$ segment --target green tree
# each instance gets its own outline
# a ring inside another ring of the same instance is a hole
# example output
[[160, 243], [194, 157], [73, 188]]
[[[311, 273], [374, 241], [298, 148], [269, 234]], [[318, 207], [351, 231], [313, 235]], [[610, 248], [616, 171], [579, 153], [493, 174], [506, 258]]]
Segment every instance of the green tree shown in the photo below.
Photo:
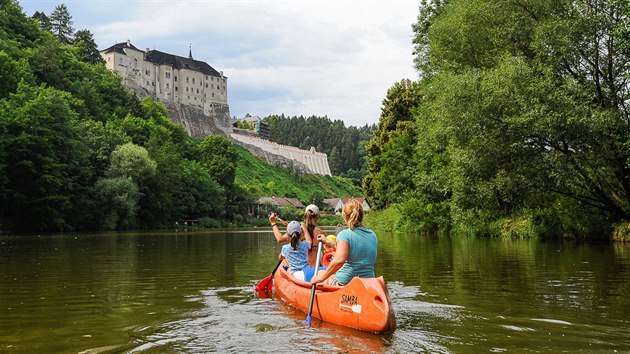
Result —
[[21, 54], [21, 48], [31, 48], [40, 37], [40, 32], [36, 22], [28, 19], [23, 12], [21, 7], [16, 1], [10, 0], [0, 0], [0, 49], [8, 53], [9, 55], [14, 56]]
[[21, 81], [32, 84], [34, 80], [27, 63], [23, 60], [16, 61], [4, 51], [0, 51], [0, 99], [6, 97], [11, 93], [15, 92], [18, 86]]
[[209, 172], [211, 177], [217, 181], [222, 186], [228, 189], [233, 186], [238, 158], [238, 156], [231, 143], [221, 136], [210, 135], [203, 139], [199, 145], [200, 153], [200, 160], [203, 165]]
[[120, 177], [103, 178], [98, 180], [95, 187], [95, 192], [97, 199], [96, 203], [98, 212], [99, 228], [107, 230], [120, 230], [131, 229], [137, 226], [136, 219], [140, 195], [137, 184], [129, 177], [120, 176]]
[[76, 51], [77, 58], [81, 61], [92, 64], [104, 64], [104, 60], [101, 55], [94, 40], [93, 35], [88, 29], [84, 29], [76, 32], [74, 41], [73, 46]]
[[126, 143], [116, 148], [112, 153], [110, 160], [110, 165], [106, 173], [106, 177], [129, 177], [134, 182], [141, 186], [155, 174], [157, 164], [150, 158], [146, 149], [132, 143]]
[[573, 212], [587, 214], [594, 208], [615, 220], [630, 217], [629, 151], [625, 147], [629, 136], [628, 89], [629, 58], [621, 46], [618, 29], [628, 23], [628, 15], [622, 1], [537, 1], [521, 2], [476, 0], [472, 1], [452, 1], [418, 20], [415, 40], [424, 96], [417, 111], [419, 176], [415, 183], [419, 186], [435, 185], [431, 190], [449, 198], [451, 216], [457, 224], [475, 223], [487, 225], [503, 217], [552, 209], [569, 199], [579, 206]]
[[68, 66], [74, 60], [68, 48], [63, 47], [50, 35], [44, 36], [40, 44], [34, 48], [29, 58], [29, 61], [32, 71], [36, 78], [36, 85], [46, 84], [61, 90], [69, 91], [70, 81], [76, 77], [68, 77]]
[[36, 11], [32, 16], [32, 18], [38, 21], [39, 25], [42, 30], [51, 32], [52, 30], [52, 25], [50, 19], [44, 12]]
[[5, 198], [1, 203], [0, 215], [9, 229], [30, 230], [56, 230], [71, 229], [84, 213], [87, 193], [85, 183], [90, 177], [88, 161], [77, 125], [77, 114], [71, 107], [76, 104], [70, 95], [51, 88], [36, 88], [20, 85], [10, 101], [0, 100], [0, 120], [5, 122], [6, 128], [4, 143], [6, 165], [5, 174], [7, 192]]
[[319, 152], [323, 152], [328, 155], [331, 172], [336, 175], [343, 174], [350, 169], [356, 170], [362, 177], [366, 170], [365, 158], [367, 153], [364, 148], [366, 142], [371, 139], [375, 126], [353, 127], [345, 127], [344, 122], [340, 120], [332, 120], [327, 117], [311, 116], [307, 118], [302, 116], [296, 117], [281, 116], [269, 116], [264, 119], [271, 127], [272, 140], [282, 144], [307, 149], [314, 145]]
[[89, 120], [84, 120], [79, 123], [84, 142], [84, 146], [89, 153], [90, 164], [97, 178], [103, 177], [110, 164], [110, 159], [114, 150], [119, 146], [129, 143], [130, 138], [123, 132], [121, 128], [111, 121], [104, 123], [99, 121]]
[[67, 7], [64, 3], [56, 6], [54, 10], [51, 13], [49, 18], [50, 22], [51, 29], [53, 34], [55, 34], [59, 41], [64, 44], [72, 44], [74, 37], [73, 37], [75, 30], [72, 26], [73, 24], [72, 16], [71, 16]]
[[416, 134], [414, 128], [414, 120], [413, 109], [419, 105], [421, 97], [418, 84], [406, 79], [397, 83], [388, 90], [387, 96], [383, 101], [382, 113], [379, 122], [378, 129], [374, 132], [374, 136], [366, 146], [369, 158], [368, 172], [363, 181], [363, 185], [368, 197], [372, 201], [375, 208], [385, 208], [390, 204], [402, 201], [406, 192], [415, 189], [412, 178], [416, 165], [414, 158], [414, 149], [416, 142]]
[[445, 6], [450, 1], [446, 0], [420, 0], [419, 14], [417, 18], [417, 22], [412, 25], [412, 28], [415, 35], [413, 39], [414, 49], [414, 62], [417, 70], [425, 77], [431, 74], [430, 70], [428, 70], [428, 62], [430, 58], [429, 53], [430, 46], [429, 37], [429, 30], [433, 27], [432, 25], [442, 12]]

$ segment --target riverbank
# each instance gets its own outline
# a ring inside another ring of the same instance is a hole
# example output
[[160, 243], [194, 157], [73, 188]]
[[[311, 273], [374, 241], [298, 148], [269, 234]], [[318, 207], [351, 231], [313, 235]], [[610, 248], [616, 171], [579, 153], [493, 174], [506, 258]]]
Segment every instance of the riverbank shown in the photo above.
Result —
[[384, 210], [372, 211], [366, 215], [365, 224], [372, 228], [394, 232], [416, 232], [433, 234], [444, 233], [461, 236], [490, 237], [521, 239], [563, 239], [586, 240], [605, 240], [621, 242], [630, 242], [630, 222], [624, 221], [612, 224], [608, 219], [598, 215], [591, 215], [587, 217], [577, 218], [574, 214], [562, 213], [555, 211], [529, 211], [494, 221], [478, 220], [468, 223], [456, 223], [446, 217], [429, 219], [416, 216], [416, 220], [400, 206], [394, 205]]

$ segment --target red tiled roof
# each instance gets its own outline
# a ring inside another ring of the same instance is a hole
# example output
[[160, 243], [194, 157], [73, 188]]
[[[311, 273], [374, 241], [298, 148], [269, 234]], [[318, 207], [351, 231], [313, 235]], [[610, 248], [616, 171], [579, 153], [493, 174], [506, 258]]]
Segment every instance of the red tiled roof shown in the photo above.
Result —
[[274, 197], [262, 197], [257, 200], [258, 204], [262, 204], [269, 203], [275, 205], [273, 206], [282, 207], [292, 205], [296, 207], [297, 208], [304, 208], [305, 206], [296, 198]]

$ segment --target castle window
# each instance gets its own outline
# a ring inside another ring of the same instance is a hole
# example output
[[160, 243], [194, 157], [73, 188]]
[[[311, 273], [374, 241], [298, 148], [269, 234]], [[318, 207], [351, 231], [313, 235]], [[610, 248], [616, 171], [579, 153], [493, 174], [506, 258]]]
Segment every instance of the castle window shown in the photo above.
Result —
[[148, 82], [147, 80], [146, 85], [149, 86], [150, 84], [149, 80]]
[[194, 85], [195, 81], [195, 78], [192, 78], [192, 82]]
[[137, 58], [134, 58], [134, 64], [136, 67], [138, 62]]
[[175, 82], [179, 81], [178, 80], [177, 76], [174, 77]]
[[189, 77], [186, 77], [186, 83], [189, 83]]
[[175, 91], [178, 91], [178, 87], [176, 85], [175, 87]]
[[206, 74], [205, 77], [206, 81], [208, 78], [208, 76]]
[[187, 86], [186, 88], [186, 92], [189, 92], [189, 88]]
[[215, 96], [214, 92], [213, 94], [212, 92], [212, 98], [216, 97]]
[[169, 89], [169, 83], [166, 83], [166, 89]]
[[199, 89], [197, 89], [196, 91], [197, 95], [199, 93]]
[[205, 87], [208, 88], [208, 84], [206, 83]]
[[122, 64], [123, 62], [123, 58], [122, 57], [119, 59], [119, 63]]
[[170, 78], [171, 77], [171, 73], [170, 72], [166, 72], [165, 75], [166, 78]]

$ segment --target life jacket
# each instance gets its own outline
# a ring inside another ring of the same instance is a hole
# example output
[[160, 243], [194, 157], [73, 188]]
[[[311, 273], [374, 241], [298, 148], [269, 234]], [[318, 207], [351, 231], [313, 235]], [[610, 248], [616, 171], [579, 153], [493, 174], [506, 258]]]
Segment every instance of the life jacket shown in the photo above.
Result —
[[337, 251], [333, 248], [330, 248], [326, 250], [322, 259], [322, 265], [324, 266], [328, 266], [334, 257], [335, 255], [335, 251]]

